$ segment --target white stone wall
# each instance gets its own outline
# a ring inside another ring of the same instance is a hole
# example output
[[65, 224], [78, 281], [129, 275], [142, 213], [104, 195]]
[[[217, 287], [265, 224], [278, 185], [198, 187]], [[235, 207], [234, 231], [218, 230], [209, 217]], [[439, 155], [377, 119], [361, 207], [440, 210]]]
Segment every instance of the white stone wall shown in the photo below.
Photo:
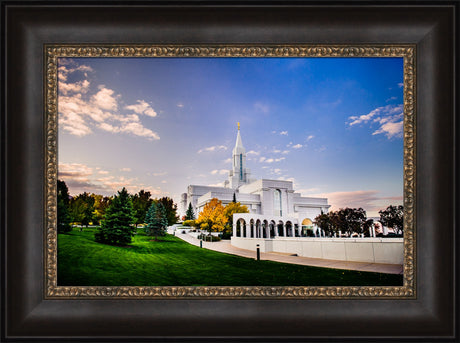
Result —
[[347, 261], [376, 263], [397, 264], [403, 264], [403, 251], [404, 249], [403, 238], [335, 238], [279, 237], [272, 239], [251, 238], [231, 237], [231, 244], [236, 247], [254, 251], [256, 250], [256, 245], [259, 244], [261, 252], [274, 252], [296, 254], [299, 256], [324, 259]]

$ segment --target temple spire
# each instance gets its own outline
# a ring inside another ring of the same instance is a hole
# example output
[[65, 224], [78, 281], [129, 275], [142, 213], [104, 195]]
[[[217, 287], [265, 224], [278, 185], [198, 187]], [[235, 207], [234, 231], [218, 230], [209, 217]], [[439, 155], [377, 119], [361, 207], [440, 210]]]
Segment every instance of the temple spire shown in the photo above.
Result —
[[237, 122], [238, 130], [239, 132], [240, 128], [240, 124], [241, 123]]

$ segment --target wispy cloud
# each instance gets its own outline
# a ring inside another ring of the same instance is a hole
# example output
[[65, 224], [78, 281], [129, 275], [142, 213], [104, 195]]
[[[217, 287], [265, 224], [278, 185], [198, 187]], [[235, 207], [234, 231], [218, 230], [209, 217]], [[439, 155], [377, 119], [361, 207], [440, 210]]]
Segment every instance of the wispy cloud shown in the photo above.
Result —
[[348, 118], [352, 121], [348, 122], [349, 127], [356, 125], [361, 124], [366, 124], [370, 123], [371, 125], [375, 123], [379, 124], [379, 128], [372, 133], [374, 135], [381, 134], [385, 134], [389, 140], [390, 139], [395, 137], [399, 138], [402, 137], [403, 129], [403, 104], [397, 105], [389, 105], [377, 108], [373, 110], [367, 114], [358, 116], [351, 116]]
[[125, 186], [130, 193], [135, 193], [142, 189], [148, 190], [154, 195], [166, 194], [158, 187], [154, 187], [139, 183], [138, 178], [127, 178], [123, 176], [110, 174], [110, 172], [100, 169], [100, 167], [94, 168], [82, 163], [59, 163], [58, 170], [58, 179], [65, 181], [71, 195], [77, 195], [83, 192], [93, 193], [97, 193], [105, 195], [112, 195]]
[[208, 152], [212, 152], [220, 150], [227, 150], [227, 147], [223, 145], [214, 145], [216, 146], [212, 146], [200, 149], [199, 151], [198, 149], [198, 153]]
[[297, 145], [293, 145], [292, 148], [295, 149], [299, 149], [303, 147], [303, 145], [301, 144], [295, 144]]
[[309, 141], [315, 137], [314, 135], [310, 135], [305, 139], [308, 141]]
[[120, 171], [126, 172], [130, 172], [132, 169], [128, 167], [123, 167], [125, 168], [121, 168]]
[[398, 87], [401, 88], [404, 86], [404, 83], [398, 83]]
[[[260, 152], [257, 152], [253, 150], [251, 150], [247, 152], [246, 155], [253, 155], [257, 156], [260, 155]], [[230, 160], [231, 162], [231, 159]]]
[[285, 160], [285, 157], [275, 158], [271, 158], [261, 157], [259, 160], [260, 163], [270, 163], [279, 162]]
[[256, 102], [253, 107], [256, 112], [261, 112], [259, 113], [267, 114], [269, 112], [270, 108], [268, 105], [260, 102]]
[[288, 131], [282, 131], [281, 130], [280, 135], [288, 135]]
[[213, 170], [212, 169], [211, 174], [216, 175], [223, 175], [228, 174], [229, 171], [226, 169], [221, 169], [219, 170], [215, 169], [217, 170]]
[[167, 175], [167, 172], [165, 171], [163, 172], [156, 172], [152, 173], [152, 176], [163, 176]]
[[313, 194], [307, 196], [315, 196], [328, 198], [328, 202], [331, 206], [330, 210], [334, 211], [344, 207], [357, 208], [363, 208], [368, 212], [368, 216], [374, 216], [380, 210], [385, 208], [391, 204], [395, 205], [402, 203], [403, 197], [401, 196], [385, 197], [379, 196], [380, 191], [376, 190], [358, 190], [356, 191], [349, 191]]

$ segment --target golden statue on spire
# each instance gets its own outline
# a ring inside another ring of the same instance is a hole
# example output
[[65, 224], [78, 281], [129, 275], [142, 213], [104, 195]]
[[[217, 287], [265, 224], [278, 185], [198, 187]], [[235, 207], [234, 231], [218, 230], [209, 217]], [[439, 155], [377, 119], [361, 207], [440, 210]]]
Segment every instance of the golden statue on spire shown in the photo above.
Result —
[[240, 122], [237, 122], [238, 128], [239, 131], [240, 129]]

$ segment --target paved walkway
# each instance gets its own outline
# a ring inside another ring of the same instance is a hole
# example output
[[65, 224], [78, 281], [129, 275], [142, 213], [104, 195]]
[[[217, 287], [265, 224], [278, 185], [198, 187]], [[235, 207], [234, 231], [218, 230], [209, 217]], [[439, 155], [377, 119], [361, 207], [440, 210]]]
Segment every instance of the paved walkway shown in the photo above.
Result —
[[[340, 261], [320, 259], [296, 256], [279, 253], [265, 253], [261, 252], [260, 254], [261, 260], [268, 260], [286, 263], [311, 266], [330, 268], [352, 270], [393, 274], [403, 274], [403, 265], [373, 263]], [[224, 240], [217, 242], [203, 242], [203, 248], [249, 258], [256, 258], [256, 252], [235, 247], [231, 245], [229, 241]], [[199, 246], [201, 241], [187, 234], [181, 234], [178, 229], [175, 236], [191, 244]]]

